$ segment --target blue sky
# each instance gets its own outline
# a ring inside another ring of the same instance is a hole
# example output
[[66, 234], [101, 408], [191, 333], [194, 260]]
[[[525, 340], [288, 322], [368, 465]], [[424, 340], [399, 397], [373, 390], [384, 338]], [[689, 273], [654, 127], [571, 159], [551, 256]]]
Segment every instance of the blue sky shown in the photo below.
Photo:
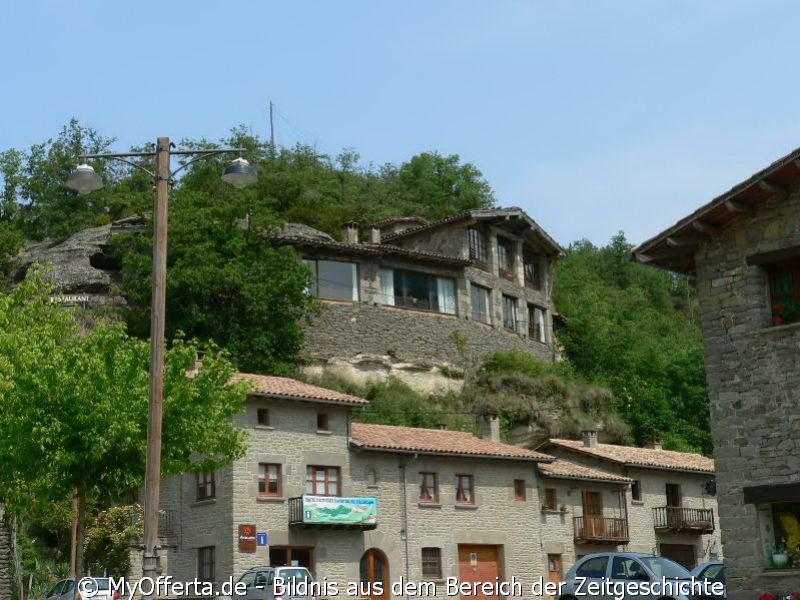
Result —
[[632, 243], [642, 242], [800, 144], [800, 35], [800, 2], [770, 0], [617, 1], [521, 0], [290, 1], [241, 0], [237, 3], [141, 0], [137, 2], [29, 0], [6, 3], [0, 49], [4, 58], [0, 149], [26, 148], [55, 136], [71, 117], [117, 139], [118, 151], [159, 137], [220, 139], [240, 123], [264, 138], [269, 136], [268, 103], [275, 102], [276, 141], [285, 147], [304, 142], [331, 156], [348, 147], [358, 151], [363, 165], [403, 162], [423, 150], [457, 155], [481, 169], [501, 206], [521, 206], [563, 246], [583, 238], [602, 245], [621, 229]]

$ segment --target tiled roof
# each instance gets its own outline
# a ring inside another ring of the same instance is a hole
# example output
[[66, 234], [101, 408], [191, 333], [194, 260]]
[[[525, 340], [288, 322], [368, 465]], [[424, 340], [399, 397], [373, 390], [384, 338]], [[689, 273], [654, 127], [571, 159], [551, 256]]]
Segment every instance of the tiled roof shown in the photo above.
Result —
[[531, 229], [537, 233], [552, 249], [555, 253], [560, 255], [564, 253], [564, 249], [554, 240], [531, 218], [521, 208], [515, 207], [505, 208], [482, 209], [466, 211], [453, 215], [422, 225], [410, 228], [394, 233], [382, 236], [382, 242], [385, 243], [419, 233], [466, 220], [501, 220], [511, 217], [523, 219]]
[[351, 444], [356, 447], [368, 450], [384, 450], [411, 453], [451, 455], [524, 460], [529, 461], [552, 461], [552, 457], [516, 446], [494, 442], [476, 436], [468, 432], [358, 423], [353, 423], [351, 433]]
[[461, 266], [469, 265], [470, 261], [457, 257], [403, 248], [387, 244], [374, 244], [368, 243], [350, 244], [334, 241], [329, 241], [299, 236], [282, 236], [275, 241], [296, 245], [318, 248], [327, 248], [352, 254], [361, 255], [394, 255]]
[[244, 381], [251, 384], [251, 393], [280, 398], [287, 398], [327, 403], [361, 406], [367, 406], [369, 401], [359, 397], [305, 383], [289, 378], [244, 373], [240, 373], [233, 376], [233, 381]]
[[537, 467], [542, 475], [555, 478], [604, 481], [624, 483], [628, 483], [632, 481], [630, 478], [609, 473], [561, 459], [558, 459], [551, 463], [541, 464]]
[[612, 461], [623, 465], [668, 470], [714, 473], [714, 461], [699, 454], [656, 449], [641, 448], [599, 443], [593, 448], [584, 446], [582, 441], [574, 440], [552, 439], [544, 445], [551, 444], [578, 453]]

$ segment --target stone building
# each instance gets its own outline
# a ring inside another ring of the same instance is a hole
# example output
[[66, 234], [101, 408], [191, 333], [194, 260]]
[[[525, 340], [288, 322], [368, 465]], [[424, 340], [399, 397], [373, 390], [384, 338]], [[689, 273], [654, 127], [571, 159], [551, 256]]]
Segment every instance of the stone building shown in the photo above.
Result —
[[719, 499], [720, 521], [726, 563], [729, 595], [735, 600], [757, 597], [764, 592], [782, 593], [800, 589], [800, 385], [798, 363], [800, 288], [800, 150], [795, 150], [685, 217], [632, 251], [639, 261], [695, 277], [700, 303]]
[[[402, 578], [442, 585], [449, 576], [464, 581], [522, 580], [559, 581], [575, 559], [595, 551], [625, 549], [669, 554], [669, 544], [689, 546], [694, 563], [706, 559], [713, 544], [714, 500], [701, 492], [714, 470], [710, 460], [697, 455], [599, 444], [584, 448], [580, 442], [553, 439], [543, 447], [549, 454], [501, 443], [497, 419], [484, 420], [481, 438], [466, 432], [354, 423], [350, 416], [367, 405], [367, 400], [285, 378], [242, 374], [252, 386], [245, 409], [235, 420], [250, 435], [246, 456], [211, 474], [172, 476], [162, 482], [161, 570], [179, 580], [225, 581], [252, 566], [295, 563], [309, 567], [318, 578], [340, 583], [378, 581], [389, 584]], [[670, 485], [678, 488], [679, 500], [671, 504], [666, 498]], [[132, 572], [139, 572], [139, 559], [136, 555]]]
[[161, 535], [162, 571], [180, 580], [210, 580], [220, 582], [258, 564], [296, 564], [308, 566], [319, 578], [340, 583], [366, 581], [426, 580], [441, 586], [447, 577], [485, 581], [541, 576], [545, 566], [538, 537], [532, 535], [540, 512], [535, 465], [553, 460], [544, 454], [500, 443], [498, 422], [488, 423], [485, 438], [463, 432], [351, 423], [350, 412], [368, 404], [365, 400], [289, 379], [254, 375], [241, 375], [254, 386], [238, 422], [250, 434], [247, 456], [211, 474], [170, 477], [162, 482], [161, 507], [172, 526]]
[[538, 468], [552, 491], [543, 494], [555, 496], [549, 505], [562, 507], [572, 515], [572, 531], [566, 531], [574, 540], [575, 558], [594, 551], [623, 549], [670, 557], [688, 568], [721, 555], [714, 484], [714, 461], [698, 454], [662, 450], [657, 444], [650, 448], [640, 448], [598, 443], [596, 432], [585, 432], [582, 440], [551, 439], [537, 449], [560, 459], [552, 464], [542, 465]]
[[359, 380], [393, 374], [423, 392], [460, 385], [447, 375], [475, 365], [489, 352], [514, 350], [531, 353], [546, 362], [553, 362], [556, 354], [553, 335], [552, 268], [563, 251], [555, 241], [519, 208], [471, 211], [430, 223], [416, 216], [394, 219], [375, 224], [364, 242], [358, 225], [350, 222], [343, 230], [342, 241], [336, 241], [320, 231], [294, 224], [288, 225], [278, 239], [295, 246], [316, 277], [310, 291], [325, 303], [325, 311], [307, 328], [304, 354], [312, 360], [308, 372], [332, 371]]

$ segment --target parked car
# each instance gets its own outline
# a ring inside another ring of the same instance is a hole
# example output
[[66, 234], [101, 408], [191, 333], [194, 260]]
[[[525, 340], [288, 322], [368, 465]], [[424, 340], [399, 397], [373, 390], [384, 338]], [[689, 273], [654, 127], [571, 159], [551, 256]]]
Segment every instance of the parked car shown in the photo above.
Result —
[[[110, 579], [107, 577], [86, 577], [80, 580], [78, 599], [87, 600], [93, 599], [100, 600], [120, 600], [120, 596], [118, 590], [111, 590]], [[59, 581], [45, 594], [44, 600], [73, 600], [75, 585], [75, 578], [67, 578]]]
[[699, 565], [689, 572], [697, 579], [704, 579], [709, 581], [722, 583], [724, 587], [722, 594], [709, 597], [718, 598], [727, 598], [726, 579], [725, 568], [723, 562], [719, 560], [713, 560]]
[[[567, 572], [559, 596], [559, 600], [582, 600], [588, 597], [602, 597], [608, 600], [616, 600], [641, 598], [687, 600], [687, 595], [680, 594], [678, 589], [661, 590], [662, 578], [677, 588], [680, 581], [687, 588], [692, 577], [687, 569], [667, 558], [637, 552], [606, 552], [588, 555], [577, 561]], [[638, 587], [632, 594], [626, 589], [629, 585]]]
[[[298, 566], [265, 566], [251, 568], [241, 575], [236, 583], [246, 583], [246, 592], [244, 596], [237, 595], [233, 598], [252, 600], [317, 600], [313, 577], [307, 568]], [[275, 596], [275, 581], [279, 578], [284, 588], [284, 594]], [[234, 600], [228, 596], [222, 596], [220, 600]]]

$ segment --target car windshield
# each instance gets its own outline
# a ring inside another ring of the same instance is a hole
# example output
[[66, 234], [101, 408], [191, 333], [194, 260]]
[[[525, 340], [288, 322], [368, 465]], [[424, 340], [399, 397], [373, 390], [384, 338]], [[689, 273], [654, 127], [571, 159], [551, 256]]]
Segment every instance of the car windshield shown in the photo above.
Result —
[[691, 579], [689, 571], [680, 565], [668, 559], [661, 557], [641, 557], [640, 559], [656, 576], [668, 579]]
[[310, 580], [310, 575], [308, 571], [304, 568], [285, 568], [279, 570], [278, 576], [286, 580], [290, 580], [303, 581]]

